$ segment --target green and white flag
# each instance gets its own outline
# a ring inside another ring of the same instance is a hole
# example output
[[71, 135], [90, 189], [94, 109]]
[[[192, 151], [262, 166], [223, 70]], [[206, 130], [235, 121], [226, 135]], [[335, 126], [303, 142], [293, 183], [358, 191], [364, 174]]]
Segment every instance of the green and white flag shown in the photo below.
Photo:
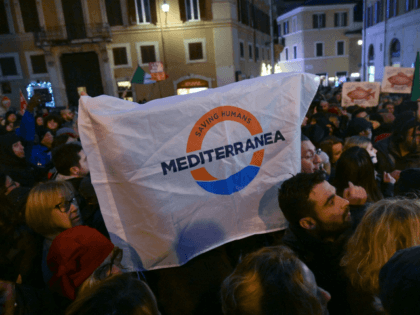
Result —
[[140, 84], [149, 84], [156, 83], [156, 81], [152, 80], [151, 79], [151, 75], [147, 73], [139, 66], [138, 66], [131, 80], [131, 83]]

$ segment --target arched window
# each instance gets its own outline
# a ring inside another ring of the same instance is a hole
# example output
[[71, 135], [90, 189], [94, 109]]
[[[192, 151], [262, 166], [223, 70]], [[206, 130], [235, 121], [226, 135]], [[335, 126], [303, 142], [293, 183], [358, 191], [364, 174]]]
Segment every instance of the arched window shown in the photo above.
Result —
[[394, 38], [391, 42], [390, 47], [390, 65], [393, 66], [399, 66], [401, 62], [400, 61], [400, 42], [399, 40]]
[[372, 43], [369, 47], [368, 54], [368, 81], [370, 82], [374, 82], [375, 80], [375, 75], [374, 56], [374, 47]]

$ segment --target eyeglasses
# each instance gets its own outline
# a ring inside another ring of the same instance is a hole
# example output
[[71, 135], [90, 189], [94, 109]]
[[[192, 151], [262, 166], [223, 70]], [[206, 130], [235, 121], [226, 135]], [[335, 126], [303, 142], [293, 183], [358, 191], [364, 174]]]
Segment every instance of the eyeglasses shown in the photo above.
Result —
[[322, 150], [318, 148], [318, 149], [315, 150], [315, 153], [311, 152], [312, 153], [307, 154], [307, 156], [303, 157], [300, 158], [302, 159], [306, 159], [310, 160], [314, 159], [315, 155], [320, 155], [322, 151]]
[[70, 210], [71, 204], [77, 204], [77, 199], [73, 196], [72, 198], [56, 205], [54, 208], [56, 208], [61, 211], [59, 212], [66, 213]]

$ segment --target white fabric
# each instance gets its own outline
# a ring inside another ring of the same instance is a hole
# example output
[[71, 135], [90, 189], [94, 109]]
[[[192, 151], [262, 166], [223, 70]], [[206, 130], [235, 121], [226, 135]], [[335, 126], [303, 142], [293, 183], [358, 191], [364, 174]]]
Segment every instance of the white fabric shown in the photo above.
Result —
[[92, 180], [108, 230], [132, 245], [138, 253], [145, 269], [153, 269], [181, 265], [199, 254], [231, 241], [253, 235], [284, 229], [288, 225], [278, 206], [277, 189], [283, 181], [300, 171], [300, 126], [319, 85], [318, 76], [300, 73], [284, 73], [248, 80], [198, 93], [155, 100], [142, 105], [107, 96], [91, 97], [81, 96], [79, 110], [79, 128], [81, 141], [88, 160]]

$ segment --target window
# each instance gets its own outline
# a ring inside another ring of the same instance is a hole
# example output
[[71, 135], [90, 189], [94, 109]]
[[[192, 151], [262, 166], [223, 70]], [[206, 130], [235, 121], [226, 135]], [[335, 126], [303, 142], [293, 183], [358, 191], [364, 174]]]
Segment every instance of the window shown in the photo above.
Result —
[[397, 16], [398, 12], [398, 0], [387, 0], [387, 18], [389, 18]]
[[267, 50], [267, 54], [268, 58], [266, 59], [271, 60], [270, 54], [270, 50], [268, 48]]
[[141, 24], [146, 23], [151, 23], [151, 19], [150, 4], [149, 0], [135, 0], [135, 4], [137, 15], [137, 23]]
[[186, 53], [186, 57], [187, 63], [203, 62], [207, 61], [206, 52], [206, 39], [204, 38], [202, 39], [194, 39], [184, 40], [185, 49]]
[[375, 76], [374, 56], [374, 47], [372, 44], [369, 46], [368, 55], [368, 82], [374, 82], [375, 80], [374, 76]]
[[297, 59], [297, 46], [293, 46], [293, 59]]
[[123, 25], [122, 15], [121, 10], [120, 0], [105, 0], [106, 12], [109, 25], [112, 26]]
[[39, 32], [40, 30], [40, 26], [38, 14], [37, 7], [35, 0], [19, 0], [25, 32]]
[[248, 43], [248, 56], [250, 61], [254, 60], [253, 59], [253, 47], [252, 43]]
[[20, 67], [19, 58], [19, 54], [17, 53], [6, 53], [4, 54], [0, 54], [0, 78], [5, 79], [3, 78], [10, 79], [21, 79], [22, 77], [22, 72]]
[[240, 41], [239, 45], [240, 47], [240, 58], [243, 59], [245, 58], [244, 53], [244, 42]]
[[324, 43], [315, 43], [315, 55], [316, 57], [320, 57], [324, 56]]
[[261, 50], [262, 56], [262, 60], [265, 60], [265, 50], [262, 46]]
[[34, 55], [30, 56], [32, 68], [32, 72], [35, 74], [41, 74], [48, 73], [46, 65], [45, 56], [43, 55]]
[[[136, 42], [136, 47], [138, 58], [138, 62], [140, 66], [147, 66], [151, 62], [156, 62], [160, 61], [159, 48], [158, 42], [138, 42], [137, 44]], [[129, 48], [127, 48], [127, 51], [129, 51]], [[130, 55], [128, 55], [129, 57], [130, 59]]]
[[198, 0], [185, 0], [186, 16], [187, 20], [189, 21], [200, 20], [200, 15], [199, 4]]
[[415, 5], [416, 10], [418, 8], [420, 8], [420, 0], [416, 0]]
[[0, 35], [3, 34], [9, 34], [10, 32], [7, 15], [6, 9], [5, 5], [4, 0], [1, 0], [0, 3]]
[[295, 15], [292, 19], [292, 32], [297, 32], [297, 18]]
[[289, 59], [289, 55], [288, 57], [289, 53], [288, 48], [286, 48], [284, 49], [285, 53], [285, 60], [288, 61]]
[[347, 25], [347, 12], [342, 12], [338, 13], [335, 13], [334, 16], [334, 26], [337, 27], [346, 27]]
[[337, 49], [336, 52], [337, 56], [343, 56], [345, 54], [344, 51], [344, 41], [337, 41], [336, 46], [337, 44], [336, 49]]
[[114, 47], [116, 48], [112, 48], [113, 60], [114, 67], [115, 66], [126, 66], [128, 65], [127, 48], [125, 47]]
[[281, 24], [278, 24], [278, 36], [280, 37], [282, 33], [281, 32], [281, 28], [282, 30]]
[[418, 2], [420, 1], [416, 0], [406, 0], [406, 6], [405, 4], [406, 10], [406, 12], [410, 11], [416, 8], [418, 8]]
[[377, 1], [374, 6], [374, 21], [376, 24], [382, 22], [383, 20], [383, 0], [379, 0], [381, 1]]
[[287, 35], [289, 32], [289, 23], [290, 22], [286, 21], [283, 23], [283, 29], [284, 35]]
[[325, 28], [326, 26], [326, 17], [324, 13], [320, 14], [314, 14], [313, 17], [313, 28]]
[[259, 47], [260, 46], [256, 45], [255, 50], [255, 61], [258, 61], [259, 59]]
[[394, 38], [391, 42], [390, 47], [390, 65], [393, 66], [399, 66], [400, 64], [400, 42], [398, 39]]

